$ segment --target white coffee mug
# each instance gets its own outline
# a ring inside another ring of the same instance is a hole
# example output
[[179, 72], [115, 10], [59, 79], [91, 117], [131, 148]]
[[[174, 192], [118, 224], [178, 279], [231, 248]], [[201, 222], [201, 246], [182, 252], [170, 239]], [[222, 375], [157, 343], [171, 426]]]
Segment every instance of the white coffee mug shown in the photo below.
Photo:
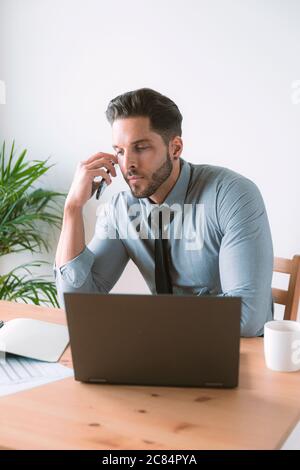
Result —
[[300, 370], [300, 323], [296, 321], [286, 320], [276, 320], [267, 322], [264, 326], [264, 350], [265, 360], [267, 367], [275, 371], [282, 371], [287, 372]]

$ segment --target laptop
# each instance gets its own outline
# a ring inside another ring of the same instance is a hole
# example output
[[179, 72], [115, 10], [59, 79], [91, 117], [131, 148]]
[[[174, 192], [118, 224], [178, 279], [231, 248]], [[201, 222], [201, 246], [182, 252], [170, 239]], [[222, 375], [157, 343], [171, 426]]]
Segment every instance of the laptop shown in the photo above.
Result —
[[212, 387], [231, 388], [238, 386], [240, 335], [241, 297], [224, 297], [164, 294], [160, 295], [77, 293], [64, 293], [65, 308], [69, 332], [75, 379], [79, 381], [92, 383], [190, 387]]

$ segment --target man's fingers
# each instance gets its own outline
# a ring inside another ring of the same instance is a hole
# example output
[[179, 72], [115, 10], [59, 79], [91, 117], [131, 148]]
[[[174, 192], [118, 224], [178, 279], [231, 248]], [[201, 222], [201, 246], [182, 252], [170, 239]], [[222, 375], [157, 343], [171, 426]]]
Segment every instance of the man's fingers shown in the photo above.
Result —
[[101, 159], [99, 160], [95, 160], [95, 161], [91, 163], [86, 165], [86, 167], [88, 170], [99, 169], [104, 167], [108, 169], [113, 176], [116, 176], [116, 171], [113, 165], [110, 161]]

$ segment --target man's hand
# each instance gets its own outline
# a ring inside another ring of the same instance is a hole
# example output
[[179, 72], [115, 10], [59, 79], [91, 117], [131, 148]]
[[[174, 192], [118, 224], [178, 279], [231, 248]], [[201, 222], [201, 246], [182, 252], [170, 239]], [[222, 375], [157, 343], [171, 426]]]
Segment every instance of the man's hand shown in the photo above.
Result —
[[[104, 177], [108, 185], [111, 183], [111, 176], [116, 177], [116, 171], [113, 165], [119, 163], [116, 155], [100, 152], [85, 160], [81, 161], [78, 165], [66, 200], [66, 206], [74, 208], [82, 208], [92, 196], [99, 185], [99, 182], [94, 182], [94, 177]], [[106, 173], [108, 169], [110, 174]]]

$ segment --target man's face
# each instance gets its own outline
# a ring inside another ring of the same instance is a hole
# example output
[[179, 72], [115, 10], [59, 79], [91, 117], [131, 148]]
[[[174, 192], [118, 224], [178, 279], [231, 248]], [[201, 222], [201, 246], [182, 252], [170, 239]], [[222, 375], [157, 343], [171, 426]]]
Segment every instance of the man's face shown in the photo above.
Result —
[[158, 188], [162, 185], [171, 174], [173, 167], [173, 162], [170, 156], [169, 151], [160, 135], [150, 130], [150, 121], [148, 117], [135, 117], [131, 118], [117, 119], [113, 124], [112, 128], [113, 132], [113, 145], [123, 177], [129, 186], [133, 195], [138, 198], [149, 197], [155, 193]]

